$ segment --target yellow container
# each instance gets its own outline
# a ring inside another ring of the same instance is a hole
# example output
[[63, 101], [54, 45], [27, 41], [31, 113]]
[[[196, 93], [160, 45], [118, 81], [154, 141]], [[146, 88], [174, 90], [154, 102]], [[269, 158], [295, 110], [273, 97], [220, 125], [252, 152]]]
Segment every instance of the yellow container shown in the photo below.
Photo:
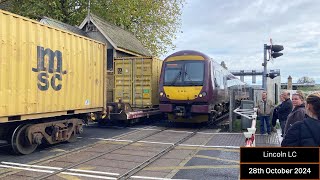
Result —
[[23, 17], [4, 11], [0, 10], [0, 100], [0, 122], [39, 118], [60, 115], [102, 111], [106, 105], [106, 75], [105, 66], [106, 54], [105, 45], [96, 41], [65, 31], [57, 29]]
[[114, 78], [113, 71], [108, 71], [107, 74], [107, 102], [113, 102], [113, 98], [114, 82]]
[[121, 58], [115, 58], [114, 63], [114, 77], [115, 81], [114, 96], [114, 101], [117, 103], [120, 98], [124, 102], [130, 103], [132, 107], [137, 107], [141, 108], [146, 107], [151, 107], [155, 106], [159, 104], [159, 91], [158, 93], [159, 85], [159, 81], [162, 63], [163, 61], [159, 59], [150, 57], [125, 57]]

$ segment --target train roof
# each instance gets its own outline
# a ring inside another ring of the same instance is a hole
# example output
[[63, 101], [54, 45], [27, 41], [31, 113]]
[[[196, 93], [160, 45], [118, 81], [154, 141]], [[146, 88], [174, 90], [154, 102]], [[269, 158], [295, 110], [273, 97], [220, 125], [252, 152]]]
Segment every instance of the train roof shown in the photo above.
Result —
[[172, 54], [165, 58], [165, 60], [171, 57], [178, 56], [200, 56], [204, 58], [204, 60], [210, 60], [211, 58], [205, 54], [201, 52], [193, 50], [181, 50], [183, 51], [179, 51]]

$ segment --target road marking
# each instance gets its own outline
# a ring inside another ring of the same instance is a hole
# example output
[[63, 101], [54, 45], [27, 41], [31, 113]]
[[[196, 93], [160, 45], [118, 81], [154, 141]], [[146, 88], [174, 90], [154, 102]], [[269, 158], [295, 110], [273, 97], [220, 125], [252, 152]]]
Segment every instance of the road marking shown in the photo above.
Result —
[[211, 165], [213, 166], [185, 166], [183, 167], [179, 166], [175, 166], [159, 167], [151, 167], [143, 169], [145, 170], [151, 170], [155, 171], [164, 170], [182, 170], [199, 169], [223, 169], [236, 168], [240, 168], [240, 166], [238, 165], [215, 165], [217, 166]]
[[144, 143], [157, 144], [171, 145], [174, 145], [174, 143], [171, 143], [159, 142], [145, 141], [138, 141], [138, 143]]
[[51, 152], [66, 152], [66, 150], [55, 148], [51, 150], [49, 151]]
[[203, 150], [207, 150], [211, 151], [215, 150], [219, 151], [232, 152], [240, 152], [240, 150], [238, 149], [231, 149], [219, 148], [207, 147], [203, 148], [205, 147], [201, 147], [195, 146], [196, 147], [186, 146], [179, 146], [174, 149], [177, 149], [192, 150], [197, 150], [195, 149]]
[[200, 155], [195, 155], [194, 157], [198, 158], [211, 159], [221, 161], [230, 162], [239, 164], [239, 161], [234, 160], [224, 159], [215, 157]]
[[[63, 168], [44, 166], [28, 165], [24, 164], [7, 162], [1, 162], [3, 163], [16, 165], [20, 165], [19, 166], [15, 166], [1, 165], [0, 163], [0, 167], [16, 169], [24, 170], [29, 171], [41, 172], [48, 173], [54, 173], [54, 171], [38, 169], [34, 169], [34, 168], [38, 168], [40, 167], [44, 169], [50, 169], [48, 168], [55, 169], [61, 169]], [[67, 172], [61, 172], [58, 176], [68, 179], [74, 179], [74, 178], [66, 176], [63, 175], [67, 175], [76, 176], [93, 178], [102, 179], [115, 180], [118, 178], [112, 177], [103, 176], [88, 174], [77, 173]], [[180, 179], [172, 179], [155, 177], [139, 176], [133, 176], [129, 178], [138, 179], [142, 179], [161, 180], [178, 180]], [[70, 169], [67, 171], [75, 171], [91, 173], [100, 174], [107, 174], [105, 175], [113, 174], [120, 175], [116, 173], [110, 173], [97, 171], [93, 171], [76, 169]], [[24, 167], [18, 167], [20, 166], [28, 166], [32, 168]], [[181, 180], [185, 180], [183, 179], [182, 179]]]
[[109, 139], [101, 138], [89, 138], [91, 139], [95, 139], [105, 141], [110, 141], [123, 142], [134, 142], [131, 140], [123, 140], [117, 139], [107, 138]]
[[49, 173], [53, 173], [54, 171], [45, 170], [35, 169], [29, 168], [19, 167], [4, 165], [0, 165], [0, 167], [8, 168], [17, 169], [30, 171], [41, 172]]
[[236, 149], [240, 149], [240, 147], [238, 146], [213, 146], [199, 145], [184, 144], [179, 144], [179, 146], [185, 146], [196, 147], [211, 148], [223, 148]]
[[162, 131], [158, 129], [146, 128], [128, 128], [131, 129], [136, 130], [140, 130], [153, 131]]
[[167, 132], [171, 132], [184, 133], [190, 133], [190, 134], [195, 132], [185, 131], [171, 130], [164, 130]]
[[[210, 146], [202, 145], [184, 144], [180, 144], [175, 148], [184, 147], [196, 147], [194, 148], [190, 148], [193, 149], [200, 148], [200, 150], [214, 150], [229, 151], [225, 149], [240, 149], [240, 147], [238, 146]], [[93, 139], [97, 139], [105, 141], [122, 142], [134, 142], [131, 140], [125, 140], [113, 139], [95, 138], [90, 138]], [[138, 143], [145, 143], [158, 144], [173, 145], [174, 143], [165, 142], [147, 141], [138, 141]], [[238, 152], [239, 150], [234, 151], [230, 150], [228, 150], [234, 152]]]
[[[47, 166], [31, 165], [18, 163], [8, 162], [0, 162], [3, 164], [11, 165], [16, 166], [27, 167], [34, 168], [47, 169], [56, 170], [60, 170], [64, 168], [56, 167]], [[108, 175], [117, 176], [121, 174], [116, 173], [103, 172], [99, 171], [95, 171], [79, 169], [68, 169], [68, 171], [77, 172], [89, 173], [94, 174], [99, 174]]]
[[152, 177], [142, 176], [132, 176], [129, 178], [138, 179], [144, 179], [159, 180], [189, 180], [187, 179], [177, 179], [163, 178]]

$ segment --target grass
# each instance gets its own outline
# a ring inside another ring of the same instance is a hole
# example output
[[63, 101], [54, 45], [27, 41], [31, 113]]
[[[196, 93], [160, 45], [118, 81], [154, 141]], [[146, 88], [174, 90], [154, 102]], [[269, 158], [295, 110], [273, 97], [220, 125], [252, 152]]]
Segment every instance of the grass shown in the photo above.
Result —
[[320, 91], [320, 85], [316, 85], [313, 87], [298, 87], [297, 90], [306, 91]]

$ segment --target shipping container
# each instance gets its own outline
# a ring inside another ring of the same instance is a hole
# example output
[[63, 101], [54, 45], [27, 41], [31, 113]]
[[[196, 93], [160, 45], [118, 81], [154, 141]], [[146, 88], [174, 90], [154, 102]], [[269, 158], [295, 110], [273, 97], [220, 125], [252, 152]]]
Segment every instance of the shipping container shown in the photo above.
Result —
[[1, 43], [0, 54], [0, 118], [1, 122], [5, 122], [11, 120], [21, 120], [33, 118], [30, 115], [35, 115], [38, 117], [47, 116], [51, 113], [65, 114], [69, 111], [99, 111], [105, 106], [104, 99], [105, 94], [103, 90], [104, 84], [105, 45], [90, 39], [44, 25], [38, 22], [21, 17], [4, 11], [0, 11], [0, 39]]
[[83, 121], [90, 113], [98, 114], [101, 116], [106, 114], [107, 96], [106, 48], [105, 44], [65, 31], [44, 25], [36, 21], [25, 18], [5, 11], [0, 10], [0, 100], [0, 140], [6, 140], [11, 144], [14, 151], [19, 154], [28, 154], [34, 151], [37, 146], [45, 141], [50, 144], [58, 143], [64, 141], [71, 141], [75, 140], [77, 135], [81, 133]]
[[129, 103], [133, 107], [141, 108], [148, 107], [153, 107], [159, 105], [159, 91], [158, 93], [159, 85], [159, 81], [162, 64], [162, 60], [152, 57], [124, 57], [120, 58], [115, 58], [114, 61], [114, 102], [118, 102], [120, 98], [124, 103]]

